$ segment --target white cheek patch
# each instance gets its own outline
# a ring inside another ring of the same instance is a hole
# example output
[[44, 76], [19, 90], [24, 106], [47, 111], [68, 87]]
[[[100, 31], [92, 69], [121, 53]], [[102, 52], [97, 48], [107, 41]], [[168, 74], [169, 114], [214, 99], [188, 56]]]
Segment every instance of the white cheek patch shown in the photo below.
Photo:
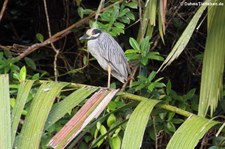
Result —
[[97, 37], [101, 34], [99, 33], [96, 34], [91, 36], [93, 37]]
[[86, 31], [86, 33], [88, 36], [92, 36], [92, 29], [90, 29]]

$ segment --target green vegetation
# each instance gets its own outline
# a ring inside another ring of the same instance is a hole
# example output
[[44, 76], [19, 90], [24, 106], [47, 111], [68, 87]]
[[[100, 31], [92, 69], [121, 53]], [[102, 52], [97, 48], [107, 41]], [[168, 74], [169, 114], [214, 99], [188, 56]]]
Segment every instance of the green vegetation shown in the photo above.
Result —
[[[225, 3], [221, 0], [206, 0], [208, 5], [187, 5], [190, 2], [146, 0], [117, 1], [113, 0], [106, 1], [102, 0], [98, 2], [94, 1], [31, 1], [27, 0], [9, 1], [5, 0], [2, 4], [0, 16], [0, 140], [0, 149], [16, 148], [21, 149], [45, 149], [53, 147], [57, 148], [82, 149], [95, 148], [130, 149], [149, 148], [164, 149], [225, 148], [224, 123], [225, 104], [224, 99], [224, 75], [225, 49], [224, 43], [225, 37]], [[132, 72], [131, 80], [123, 85], [115, 79], [112, 79], [110, 90], [104, 88], [107, 84], [107, 73], [102, 70], [94, 58], [89, 55], [86, 43], [78, 40], [81, 35], [90, 27], [96, 27], [112, 35], [123, 48]], [[218, 4], [217, 6], [208, 6], [213, 3]]]

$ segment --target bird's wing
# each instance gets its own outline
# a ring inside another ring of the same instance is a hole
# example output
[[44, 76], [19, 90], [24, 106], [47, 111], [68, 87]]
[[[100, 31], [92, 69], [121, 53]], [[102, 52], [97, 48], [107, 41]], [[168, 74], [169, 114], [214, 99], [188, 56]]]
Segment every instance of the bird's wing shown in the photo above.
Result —
[[112, 68], [112, 70], [116, 71], [117, 73], [123, 75], [121, 76], [127, 77], [129, 71], [130, 71], [127, 60], [122, 49], [115, 39], [110, 35], [108, 33], [102, 32], [99, 38], [98, 42], [100, 49], [99, 47], [99, 52], [104, 59], [108, 61]]

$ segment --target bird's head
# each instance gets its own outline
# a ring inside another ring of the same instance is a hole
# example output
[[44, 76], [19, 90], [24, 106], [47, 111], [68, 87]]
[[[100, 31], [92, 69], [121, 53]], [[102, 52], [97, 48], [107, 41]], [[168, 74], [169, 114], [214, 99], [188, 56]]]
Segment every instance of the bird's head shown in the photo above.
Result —
[[101, 31], [97, 29], [95, 29], [91, 28], [93, 29], [88, 29], [84, 35], [79, 38], [80, 40], [84, 39], [91, 40], [92, 39], [96, 39], [99, 35], [100, 37]]

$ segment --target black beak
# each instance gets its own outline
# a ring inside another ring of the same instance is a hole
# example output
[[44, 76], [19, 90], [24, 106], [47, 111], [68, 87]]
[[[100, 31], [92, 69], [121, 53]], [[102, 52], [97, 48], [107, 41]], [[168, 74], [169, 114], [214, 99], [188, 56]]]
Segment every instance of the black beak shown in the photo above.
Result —
[[86, 34], [85, 34], [79, 38], [79, 40], [88, 39], [89, 36]]

